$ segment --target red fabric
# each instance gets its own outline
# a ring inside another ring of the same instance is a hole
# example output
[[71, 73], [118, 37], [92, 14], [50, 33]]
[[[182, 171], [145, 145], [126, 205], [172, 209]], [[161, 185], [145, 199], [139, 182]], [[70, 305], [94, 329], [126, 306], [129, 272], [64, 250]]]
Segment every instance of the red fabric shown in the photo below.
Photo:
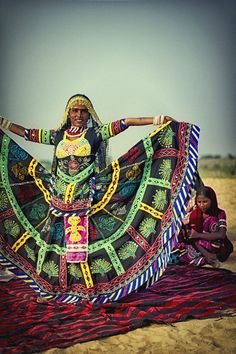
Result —
[[199, 208], [195, 208], [190, 214], [189, 221], [189, 225], [196, 231], [200, 233], [204, 232], [203, 231], [203, 216], [201, 210]]
[[128, 332], [133, 329], [146, 325], [151, 322], [160, 323], [171, 323], [192, 318], [207, 318], [222, 315], [223, 311], [227, 309], [236, 310], [236, 274], [226, 270], [197, 268], [189, 266], [170, 266], [160, 280], [151, 287], [129, 295], [118, 302], [109, 303], [103, 305], [84, 302], [79, 305], [66, 304], [51, 301], [45, 304], [37, 304], [35, 293], [26, 284], [19, 280], [13, 280], [8, 283], [1, 283], [0, 292], [0, 316], [1, 320], [0, 331], [0, 354], [24, 354], [37, 352], [56, 347], [67, 347], [77, 343]]

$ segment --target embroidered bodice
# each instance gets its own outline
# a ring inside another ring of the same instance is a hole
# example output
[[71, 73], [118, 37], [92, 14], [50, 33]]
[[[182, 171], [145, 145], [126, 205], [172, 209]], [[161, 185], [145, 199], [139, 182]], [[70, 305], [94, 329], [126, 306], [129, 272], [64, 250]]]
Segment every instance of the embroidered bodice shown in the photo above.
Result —
[[25, 139], [36, 142], [55, 145], [55, 173], [51, 179], [51, 201], [50, 210], [55, 216], [78, 215], [84, 215], [88, 213], [92, 203], [95, 186], [95, 180], [94, 175], [96, 154], [102, 141], [106, 140], [113, 136], [118, 134], [127, 128], [122, 121], [115, 121], [115, 122], [104, 125], [96, 129], [88, 128], [75, 139], [71, 141], [67, 136], [66, 132], [40, 129], [26, 129], [25, 134]]

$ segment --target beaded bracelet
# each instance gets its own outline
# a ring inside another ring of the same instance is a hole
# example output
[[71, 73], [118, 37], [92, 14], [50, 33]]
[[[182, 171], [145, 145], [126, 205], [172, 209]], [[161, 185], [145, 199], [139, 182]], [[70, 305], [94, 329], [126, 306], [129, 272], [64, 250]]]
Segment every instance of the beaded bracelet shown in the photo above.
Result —
[[6, 118], [2, 116], [0, 116], [0, 126], [8, 130], [9, 130], [10, 126], [11, 126], [12, 122], [11, 122]]
[[164, 122], [165, 117], [164, 115], [160, 115], [158, 116], [154, 116], [153, 119], [153, 125], [162, 125]]

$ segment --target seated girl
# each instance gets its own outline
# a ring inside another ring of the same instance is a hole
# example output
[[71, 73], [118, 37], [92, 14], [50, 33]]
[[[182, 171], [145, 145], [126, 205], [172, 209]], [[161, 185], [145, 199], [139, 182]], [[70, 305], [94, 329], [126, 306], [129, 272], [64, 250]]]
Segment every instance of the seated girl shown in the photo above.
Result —
[[202, 186], [197, 191], [195, 201], [195, 205], [189, 215], [188, 221], [184, 227], [180, 235], [176, 250], [179, 254], [179, 259], [181, 264], [190, 264], [198, 266], [202, 266], [208, 264], [214, 267], [219, 266], [219, 262], [224, 262], [233, 251], [233, 245], [227, 237], [226, 215], [224, 210], [218, 208], [218, 204], [216, 194], [211, 187]]

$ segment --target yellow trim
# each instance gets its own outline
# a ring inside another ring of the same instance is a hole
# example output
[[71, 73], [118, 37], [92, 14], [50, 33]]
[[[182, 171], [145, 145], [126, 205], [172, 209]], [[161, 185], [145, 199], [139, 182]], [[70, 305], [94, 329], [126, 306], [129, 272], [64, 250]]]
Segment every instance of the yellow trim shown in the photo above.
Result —
[[159, 127], [154, 131], [149, 134], [149, 137], [153, 137], [155, 135], [160, 131], [170, 124], [172, 121], [167, 121], [169, 122], [165, 123]]
[[112, 129], [112, 125], [113, 124], [109, 123], [109, 130], [111, 138], [113, 135]]
[[108, 211], [107, 209], [103, 208], [103, 210], [114, 218], [122, 222], [122, 223], [125, 221], [115, 215]]
[[13, 243], [12, 250], [15, 252], [17, 252], [20, 247], [24, 245], [27, 240], [32, 236], [26, 231], [15, 243], [14, 245]]
[[42, 141], [41, 136], [42, 138], [42, 129], [39, 129], [38, 131], [38, 135], [39, 143], [43, 142]]
[[43, 192], [45, 201], [49, 204], [51, 199], [50, 193], [49, 192], [44, 186], [41, 179], [37, 177], [36, 178], [35, 171], [36, 167], [38, 163], [35, 159], [32, 159], [28, 167], [28, 171], [29, 175], [33, 177], [35, 182], [35, 183], [39, 189]]
[[120, 173], [120, 168], [118, 160], [116, 160], [112, 162], [113, 172], [112, 176], [112, 180], [106, 192], [101, 201], [94, 205], [92, 207], [89, 214], [90, 216], [94, 214], [104, 208], [109, 202], [112, 197], [116, 191], [119, 179]]
[[66, 189], [64, 200], [66, 204], [72, 203], [74, 194], [74, 192], [76, 184], [72, 183], [68, 184], [68, 185]]
[[163, 213], [160, 212], [156, 210], [150, 206], [142, 202], [141, 202], [140, 206], [140, 210], [144, 211], [150, 214], [154, 217], [160, 219], [162, 218]]
[[94, 284], [93, 283], [89, 266], [87, 262], [81, 262], [80, 265], [84, 280], [87, 288], [89, 288], [93, 287]]

